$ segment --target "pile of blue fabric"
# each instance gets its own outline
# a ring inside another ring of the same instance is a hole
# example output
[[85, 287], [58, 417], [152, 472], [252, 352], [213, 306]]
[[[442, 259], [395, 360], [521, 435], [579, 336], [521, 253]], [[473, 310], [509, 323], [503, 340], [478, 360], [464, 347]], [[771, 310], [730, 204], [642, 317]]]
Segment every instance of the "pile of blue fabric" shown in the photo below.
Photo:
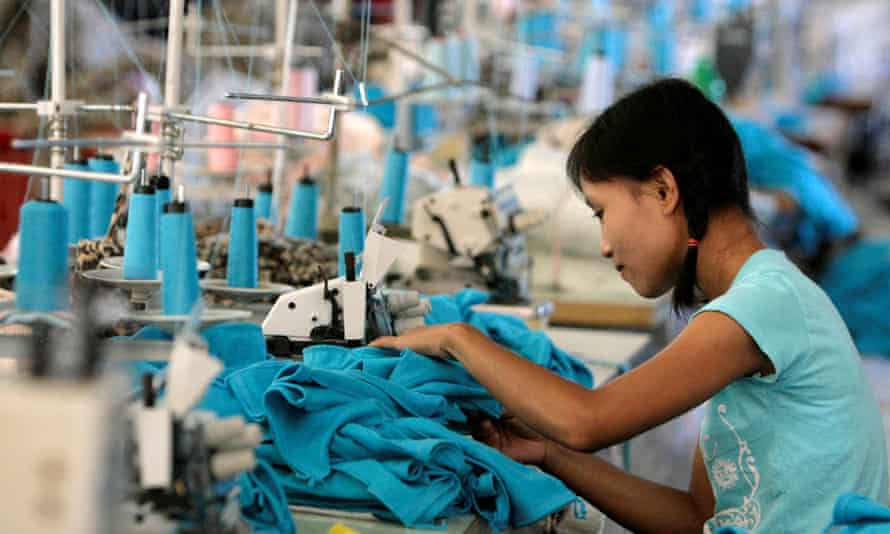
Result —
[[870, 239], [858, 242], [851, 246], [827, 266], [817, 279], [818, 284], [824, 289], [838, 309], [849, 329], [858, 349], [862, 354], [890, 356], [890, 291], [890, 241]]
[[[778, 133], [749, 120], [733, 116], [731, 121], [741, 141], [744, 150], [750, 184], [754, 187], [781, 190], [793, 196], [803, 213], [797, 227], [795, 248], [805, 256], [814, 256], [823, 244], [842, 241], [855, 235], [859, 227], [858, 219], [850, 206], [833, 186], [828, 178], [818, 172], [804, 150], [791, 144]], [[861, 240], [838, 254], [816, 278], [816, 282], [823, 288], [836, 306], [848, 327], [859, 351], [864, 354], [890, 355], [890, 317], [887, 304], [890, 300], [890, 240]]]
[[[263, 426], [266, 438], [257, 451], [259, 468], [241, 478], [243, 513], [257, 530], [292, 530], [287, 503], [370, 513], [414, 527], [441, 528], [447, 518], [472, 512], [487, 520], [493, 530], [525, 526], [570, 504], [576, 497], [559, 481], [535, 469], [514, 462], [493, 449], [458, 432], [471, 411], [498, 417], [502, 407], [457, 362], [429, 358], [410, 351], [396, 352], [369, 347], [353, 349], [320, 345], [305, 350], [303, 362], [267, 359], [260, 330], [256, 325], [234, 324], [208, 328], [203, 334], [213, 352], [226, 363], [226, 370], [215, 380], [199, 407], [223, 416], [240, 415]], [[466, 291], [457, 295], [433, 297], [429, 324], [466, 320], [514, 351], [586, 387], [592, 386], [592, 376], [583, 364], [555, 347], [544, 334], [530, 331], [522, 322], [498, 315], [472, 312], [471, 306], [488, 298], [485, 293]], [[157, 331], [146, 329], [139, 337], [157, 337]], [[140, 370], [157, 369], [157, 364], [141, 364]]]
[[740, 139], [745, 157], [749, 182], [752, 187], [780, 190], [792, 196], [802, 211], [802, 217], [797, 230], [797, 245], [804, 255], [811, 256], [817, 253], [823, 242], [845, 239], [858, 230], [858, 220], [853, 210], [833, 186], [829, 179], [818, 171], [805, 150], [792, 144], [776, 131], [765, 127], [751, 120], [731, 115], [730, 120]]

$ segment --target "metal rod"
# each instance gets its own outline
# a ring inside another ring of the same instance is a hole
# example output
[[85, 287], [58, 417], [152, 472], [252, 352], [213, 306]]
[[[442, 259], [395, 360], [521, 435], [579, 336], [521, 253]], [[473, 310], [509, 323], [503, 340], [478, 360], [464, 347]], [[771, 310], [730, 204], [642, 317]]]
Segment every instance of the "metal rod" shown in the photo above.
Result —
[[[287, 2], [287, 15], [285, 20], [284, 31], [281, 37], [283, 41], [281, 70], [279, 94], [285, 95], [289, 92], [290, 69], [293, 53], [293, 43], [295, 38], [299, 5], [299, 0], [276, 0], [276, 7], [281, 10]], [[272, 179], [275, 208], [275, 213], [282, 213], [279, 200], [282, 196], [283, 190], [283, 177], [287, 154], [285, 150], [279, 150], [275, 154]]]
[[380, 35], [376, 35], [375, 38], [383, 42], [391, 47], [396, 51], [413, 60], [423, 67], [443, 77], [450, 82], [454, 82], [458, 81], [446, 70], [428, 61], [423, 57], [404, 47], [396, 41]]
[[0, 77], [12, 77], [16, 75], [16, 71], [13, 69], [0, 69]]
[[[332, 99], [327, 128], [324, 133], [296, 130], [292, 129], [241, 121], [235, 121], [182, 113], [165, 112], [158, 115], [162, 118], [170, 118], [185, 121], [219, 125], [242, 129], [282, 135], [290, 137], [306, 138], [320, 140], [328, 140], [333, 137], [335, 118], [336, 114], [345, 107], [341, 102]], [[334, 86], [334, 96], [339, 95], [342, 81], [342, 70], [335, 71]]]
[[[274, 58], [280, 53], [275, 44], [268, 44], [266, 45], [247, 45], [237, 46], [201, 45], [200, 56], [209, 58], [218, 57], [248, 57], [257, 56], [269, 58]], [[301, 57], [322, 57], [324, 53], [324, 48], [316, 46], [294, 45], [294, 52]], [[197, 55], [197, 50], [190, 50], [191, 55]]]
[[66, 62], [65, 49], [65, 0], [52, 0], [50, 7], [50, 28], [51, 70], [51, 98], [54, 103], [59, 103], [65, 101], [66, 81], [65, 60]]
[[[66, 4], [65, 0], [52, 0], [50, 4], [50, 42], [51, 64], [51, 100], [57, 111], [66, 98], [66, 48], [65, 18]], [[49, 199], [53, 198], [60, 199], [62, 192], [62, 183], [57, 174], [40, 180], [42, 198]], [[49, 126], [49, 137], [54, 140], [64, 139], [66, 135], [66, 119], [62, 114], [55, 113], [50, 117]], [[55, 169], [59, 169], [65, 166], [66, 152], [64, 147], [52, 147], [50, 151], [50, 166]]]
[[[54, 168], [31, 165], [0, 162], [0, 172], [7, 172], [17, 174], [44, 176], [48, 177], [53, 176], [96, 181], [128, 184], [133, 182], [138, 176], [143, 163], [143, 152], [137, 149], [133, 151], [130, 170], [125, 174], [117, 174]], [[147, 104], [147, 96], [144, 92], [139, 94], [137, 109], [136, 134], [143, 134], [146, 126]]]
[[183, 33], [182, 21], [184, 12], [184, 0], [169, 0], [169, 18], [166, 66], [164, 104], [167, 109], [173, 109], [179, 106], [180, 92], [181, 66]]
[[[335, 106], [347, 106], [352, 109], [366, 107], [361, 103], [351, 99], [344, 103], [330, 98], [298, 97], [256, 93], [228, 93], [226, 97], [236, 99], [272, 101], [294, 103], [308, 103], [323, 104]], [[452, 82], [444, 82], [414, 89], [368, 101], [366, 105], [370, 106], [393, 101], [418, 94], [437, 91], [459, 86], [476, 86], [487, 89], [485, 85], [480, 82], [469, 80], [456, 80]]]
[[0, 112], [5, 111], [36, 111], [38, 107], [36, 103], [0, 103]]
[[[164, 110], [169, 113], [178, 109], [180, 102], [180, 90], [183, 32], [184, 0], [169, 0], [169, 17], [164, 97]], [[175, 150], [163, 152], [160, 159], [160, 167], [172, 178], [175, 174], [176, 161], [181, 157], [181, 153]], [[172, 144], [179, 131], [175, 124], [170, 124], [170, 117], [162, 117], [161, 124], [161, 132], [168, 144]]]
[[282, 102], [327, 105], [337, 106], [340, 105], [347, 105], [353, 107], [358, 104], [350, 101], [346, 102], [325, 97], [292, 96], [284, 94], [275, 95], [271, 94], [235, 92], [228, 92], [226, 97], [232, 99], [273, 101]]
[[[60, 140], [36, 139], [14, 139], [10, 145], [15, 149], [30, 149], [51, 147], [55, 146], [70, 147], [158, 147], [163, 148], [167, 146], [162, 142], [157, 142], [146, 139], [142, 140], [137, 138], [123, 139], [93, 138], [95, 139], [70, 139]], [[287, 149], [291, 147], [287, 144], [279, 143], [224, 142], [193, 141], [185, 140], [174, 145], [186, 148], [231, 148], [254, 149]]]
[[131, 113], [137, 110], [133, 105], [119, 104], [84, 104], [79, 107], [77, 111], [84, 112], [118, 112]]

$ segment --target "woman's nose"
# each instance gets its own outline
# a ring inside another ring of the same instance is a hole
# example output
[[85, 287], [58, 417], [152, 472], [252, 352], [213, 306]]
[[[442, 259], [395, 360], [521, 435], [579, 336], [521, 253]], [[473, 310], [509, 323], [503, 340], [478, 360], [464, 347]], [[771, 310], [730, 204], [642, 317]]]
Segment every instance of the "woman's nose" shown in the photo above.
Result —
[[601, 237], [600, 242], [600, 251], [603, 257], [607, 258], [607, 259], [612, 257], [613, 253], [611, 246], [606, 239]]

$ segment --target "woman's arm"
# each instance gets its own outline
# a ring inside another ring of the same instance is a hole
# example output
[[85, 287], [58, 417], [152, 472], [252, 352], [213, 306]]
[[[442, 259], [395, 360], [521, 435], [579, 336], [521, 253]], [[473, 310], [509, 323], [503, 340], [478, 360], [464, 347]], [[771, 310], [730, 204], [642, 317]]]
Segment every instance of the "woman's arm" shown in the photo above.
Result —
[[640, 533], [691, 534], [700, 534], [705, 521], [713, 515], [713, 505], [710, 510], [697, 501], [695, 491], [684, 491], [643, 479], [622, 470], [597, 456], [568, 449], [551, 442], [542, 468], [561, 480], [577, 494], [581, 496], [604, 513], [611, 519], [631, 531]]
[[416, 329], [396, 338], [379, 338], [373, 345], [398, 349], [411, 348], [425, 354], [454, 357], [514, 415], [545, 436], [575, 450], [596, 450], [623, 441], [685, 412], [711, 397], [735, 379], [769, 368], [769, 362], [746, 332], [732, 318], [717, 312], [707, 312], [701, 314], [665, 349], [638, 368], [597, 389], [587, 390], [503, 348], [470, 326], [456, 324]]

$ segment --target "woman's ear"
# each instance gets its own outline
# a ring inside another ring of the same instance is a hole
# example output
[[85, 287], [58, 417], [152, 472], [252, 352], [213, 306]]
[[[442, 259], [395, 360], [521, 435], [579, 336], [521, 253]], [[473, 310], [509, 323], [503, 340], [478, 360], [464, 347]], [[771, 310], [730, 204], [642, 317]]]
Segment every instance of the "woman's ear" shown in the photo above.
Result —
[[654, 169], [649, 181], [650, 192], [653, 194], [661, 206], [663, 215], [671, 215], [675, 213], [680, 206], [680, 195], [678, 185], [675, 176], [668, 168], [659, 165]]

